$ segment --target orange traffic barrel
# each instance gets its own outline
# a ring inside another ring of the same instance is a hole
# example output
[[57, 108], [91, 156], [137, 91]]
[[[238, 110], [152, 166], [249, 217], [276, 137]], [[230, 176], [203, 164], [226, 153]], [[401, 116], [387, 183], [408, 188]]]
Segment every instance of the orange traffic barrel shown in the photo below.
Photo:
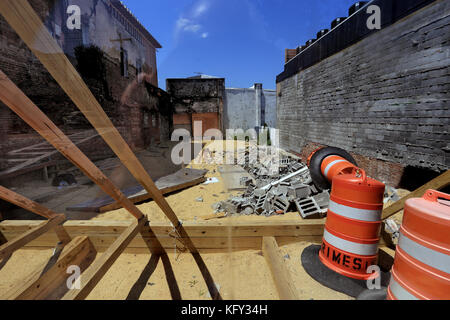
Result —
[[403, 221], [400, 231], [399, 242], [396, 249], [396, 253], [391, 280], [388, 290], [388, 300], [450, 300], [450, 195], [432, 190], [428, 190], [423, 197], [410, 199], [406, 202]]
[[316, 149], [309, 155], [309, 157], [307, 159], [307, 165], [309, 168], [311, 159], [319, 150], [326, 148], [324, 147], [320, 147]]
[[357, 168], [357, 164], [353, 157], [343, 149], [332, 147], [323, 147], [325, 148], [320, 148], [312, 152], [312, 153], [308, 158], [307, 164], [310, 170], [312, 180], [317, 187], [322, 190], [329, 189], [334, 176], [349, 173], [355, 168]]
[[341, 156], [332, 155], [327, 157], [323, 160], [321, 165], [321, 169], [323, 176], [327, 178], [331, 182], [336, 175], [351, 173], [356, 166], [352, 163]]
[[360, 280], [366, 280], [375, 275], [366, 272], [369, 267], [377, 264], [378, 245], [380, 237], [381, 223], [385, 185], [377, 180], [367, 177], [364, 170], [354, 168], [351, 174], [347, 174], [335, 176], [333, 180], [328, 212], [322, 245], [319, 255], [320, 259], [325, 266], [338, 273], [348, 277]]

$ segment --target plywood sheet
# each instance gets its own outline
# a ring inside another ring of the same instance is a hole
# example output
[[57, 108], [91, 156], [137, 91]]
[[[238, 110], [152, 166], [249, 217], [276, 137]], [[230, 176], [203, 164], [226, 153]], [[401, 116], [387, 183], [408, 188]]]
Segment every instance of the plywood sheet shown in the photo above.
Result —
[[[167, 194], [193, 186], [202, 183], [206, 180], [205, 176], [207, 172], [206, 170], [198, 170], [185, 168], [171, 175], [162, 178], [157, 181], [156, 185], [163, 194]], [[105, 195], [105, 197], [94, 199], [66, 209], [69, 211], [84, 212], [105, 212], [121, 208], [120, 204], [116, 203], [111, 197]], [[122, 192], [134, 203], [136, 203], [148, 200], [152, 198], [150, 194], [140, 185], [132, 187], [122, 190]]]

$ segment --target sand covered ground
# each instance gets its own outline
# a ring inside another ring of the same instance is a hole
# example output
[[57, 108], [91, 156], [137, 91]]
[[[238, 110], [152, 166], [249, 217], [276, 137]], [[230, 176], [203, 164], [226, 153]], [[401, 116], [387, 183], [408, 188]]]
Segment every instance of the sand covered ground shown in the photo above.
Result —
[[[202, 300], [210, 299], [206, 284], [192, 256], [186, 252], [179, 256], [169, 250], [167, 262], [157, 259], [149, 254], [126, 252], [121, 255], [87, 299], [149, 299], [153, 300], [179, 298], [185, 299]], [[279, 299], [271, 275], [261, 251], [244, 251], [240, 252], [204, 253], [202, 256], [221, 294], [223, 299]], [[216, 165], [190, 163], [189, 168], [208, 170], [207, 178], [218, 178], [218, 183], [198, 185], [166, 197], [168, 202], [182, 221], [197, 221], [213, 214], [213, 204], [238, 194], [241, 192], [227, 192]], [[300, 298], [308, 300], [354, 299], [323, 286], [311, 278], [302, 267], [300, 260], [301, 253], [310, 243], [301, 242], [280, 247]], [[52, 250], [19, 250], [5, 263], [0, 263], [0, 292], [4, 292], [51, 258]], [[269, 221], [302, 219], [298, 213], [289, 213], [285, 215], [268, 218], [254, 215], [223, 218], [221, 221]], [[154, 202], [146, 202], [137, 206], [148, 216], [150, 221], [169, 221]], [[134, 218], [125, 210], [121, 209], [96, 215], [91, 220], [129, 220]], [[209, 149], [216, 149], [221, 144], [216, 142], [208, 145]], [[401, 222], [402, 212], [393, 217], [397, 222]], [[407, 191], [400, 190], [399, 197], [406, 195]], [[203, 197], [203, 202], [196, 201], [198, 197]]]

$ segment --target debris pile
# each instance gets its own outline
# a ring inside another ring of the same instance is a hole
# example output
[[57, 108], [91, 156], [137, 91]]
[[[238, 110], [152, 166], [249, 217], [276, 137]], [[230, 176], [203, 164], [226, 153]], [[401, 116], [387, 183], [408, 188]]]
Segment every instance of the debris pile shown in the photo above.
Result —
[[[325, 216], [328, 209], [328, 205], [330, 196], [327, 190], [321, 191], [313, 184], [308, 167], [293, 157], [285, 156], [281, 158], [275, 158], [275, 156], [268, 156], [266, 152], [260, 153], [260, 161], [250, 161], [248, 151], [245, 155], [245, 163], [243, 167], [253, 178], [244, 178], [240, 180], [241, 185], [247, 187], [246, 191], [239, 197], [234, 197], [226, 201], [220, 202], [212, 206], [216, 213], [223, 212], [228, 214], [259, 215], [271, 216], [284, 214], [288, 212], [299, 212], [303, 219], [308, 219], [321, 218]], [[267, 155], [261, 159], [261, 154]], [[279, 161], [279, 165], [274, 165]]]

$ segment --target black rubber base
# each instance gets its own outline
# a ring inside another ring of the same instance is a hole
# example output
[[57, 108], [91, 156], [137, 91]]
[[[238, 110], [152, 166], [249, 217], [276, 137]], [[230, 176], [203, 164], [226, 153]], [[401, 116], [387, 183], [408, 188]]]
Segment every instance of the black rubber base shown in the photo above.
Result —
[[[382, 290], [368, 290], [367, 287], [367, 281], [352, 279], [339, 274], [325, 266], [319, 259], [319, 251], [321, 246], [317, 245], [313, 245], [306, 248], [301, 255], [301, 262], [306, 272], [314, 279], [323, 285], [331, 289], [345, 294], [352, 297], [360, 297], [362, 294], [362, 298], [373, 297], [370, 299], [360, 299], [363, 300], [384, 300], [379, 298], [381, 294], [380, 293], [376, 294], [377, 291], [385, 291], [384, 295], [386, 296], [386, 287], [388, 286], [390, 278], [390, 273], [382, 272], [381, 270], [381, 282]], [[370, 293], [365, 292], [370, 291]]]

